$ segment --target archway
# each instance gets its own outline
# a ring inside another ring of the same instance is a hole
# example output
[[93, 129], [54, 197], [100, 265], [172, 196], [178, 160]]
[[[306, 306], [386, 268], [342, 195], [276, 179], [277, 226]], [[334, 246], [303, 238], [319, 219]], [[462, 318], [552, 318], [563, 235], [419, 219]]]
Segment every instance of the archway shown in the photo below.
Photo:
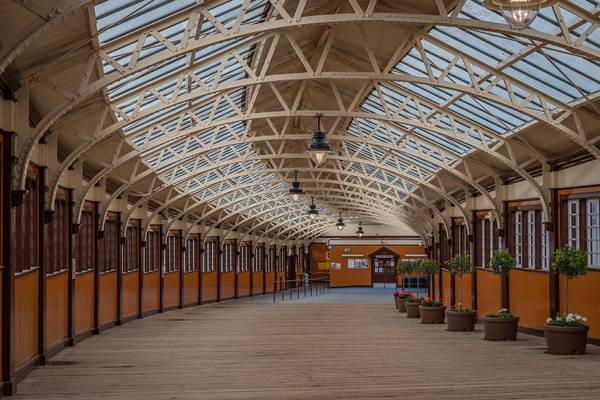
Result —
[[396, 268], [397, 262], [400, 256], [399, 254], [384, 246], [381, 247], [370, 255], [370, 259], [372, 267], [372, 278], [371, 276], [372, 287], [397, 287], [397, 272]]

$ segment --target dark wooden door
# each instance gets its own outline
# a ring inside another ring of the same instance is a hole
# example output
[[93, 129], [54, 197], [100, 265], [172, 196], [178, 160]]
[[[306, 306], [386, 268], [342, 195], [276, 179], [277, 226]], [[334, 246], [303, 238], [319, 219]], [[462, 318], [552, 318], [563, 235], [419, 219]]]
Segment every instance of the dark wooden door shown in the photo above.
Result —
[[396, 280], [395, 258], [386, 258], [374, 257], [373, 262], [373, 283], [387, 283], [394, 284]]

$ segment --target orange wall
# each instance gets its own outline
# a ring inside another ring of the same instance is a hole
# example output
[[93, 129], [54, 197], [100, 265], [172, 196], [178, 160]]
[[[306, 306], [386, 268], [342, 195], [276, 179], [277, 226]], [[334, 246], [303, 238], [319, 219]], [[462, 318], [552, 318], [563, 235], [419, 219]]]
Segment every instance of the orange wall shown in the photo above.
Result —
[[[472, 303], [471, 298], [472, 300], [471, 292], [472, 288], [471, 287], [472, 278], [471, 273], [465, 273], [462, 277], [462, 302], [460, 297], [461, 285], [461, 278], [455, 275], [455, 303], [462, 303], [463, 308], [470, 308]], [[447, 289], [450, 290], [450, 288]]]
[[183, 296], [184, 296], [183, 300], [185, 305], [194, 304], [198, 304], [198, 276], [199, 272], [189, 272], [184, 274], [184, 291]]
[[51, 348], [55, 345], [61, 342], [67, 337], [68, 321], [68, 273], [65, 271], [58, 274], [46, 277], [46, 313], [45, 317], [46, 325], [45, 338], [47, 348]]
[[209, 301], [213, 301], [217, 300], [217, 272], [210, 272], [208, 273], [204, 273], [202, 279], [202, 301], [204, 302]]
[[36, 355], [38, 351], [38, 317], [39, 313], [38, 302], [38, 292], [39, 294], [38, 279], [39, 270], [35, 270], [15, 278], [15, 317], [14, 315], [15, 326], [14, 333], [15, 337], [14, 360], [16, 369], [22, 366]]
[[286, 276], [285, 272], [276, 272], [277, 278], [276, 277], [277, 282], [277, 286], [278, 290], [283, 290], [285, 286]]
[[263, 292], [263, 277], [264, 273], [262, 272], [256, 272], [252, 273], [252, 293], [253, 295], [258, 294], [262, 294]]
[[520, 325], [527, 327], [533, 327], [542, 328], [545, 320], [549, 314], [549, 274], [545, 272], [530, 271], [514, 268], [509, 275], [509, 300], [510, 312], [515, 315], [520, 317]]
[[[588, 322], [590, 326], [589, 336], [600, 338], [600, 271], [589, 270], [586, 275], [573, 279], [569, 283], [569, 312], [580, 314], [588, 318]], [[567, 312], [566, 305], [566, 279], [561, 276], [560, 281], [560, 312], [563, 313]]]
[[164, 274], [164, 307], [166, 308], [175, 306], [179, 305], [180, 275], [179, 271], [175, 271]]
[[238, 274], [238, 296], [243, 297], [241, 296], [246, 296], [250, 295], [250, 272], [242, 272]]
[[139, 298], [138, 294], [139, 288], [139, 282], [138, 271], [131, 271], [133, 272], [123, 273], [122, 278], [122, 307], [121, 311], [122, 315], [122, 318], [126, 318], [138, 313], [139, 303]]
[[501, 278], [490, 271], [477, 268], [477, 298], [478, 302], [477, 307], [477, 316], [480, 317], [487, 313], [497, 313], [501, 306]]
[[318, 267], [318, 262], [324, 262], [326, 257], [325, 258], [326, 251], [327, 253], [327, 248], [326, 244], [318, 243], [311, 243], [309, 246], [309, 254], [310, 270], [313, 272], [319, 272]]
[[92, 330], [94, 321], [94, 274], [92, 270], [75, 276], [74, 289], [74, 296], [73, 301], [75, 310], [74, 313], [74, 326], [76, 335]]
[[272, 293], [274, 288], [274, 279], [275, 273], [273, 272], [266, 272], [266, 293]]
[[157, 310], [160, 308], [160, 276], [158, 271], [153, 272], [149, 273], [143, 275], [143, 311], [145, 312]]
[[232, 298], [235, 296], [235, 277], [233, 272], [228, 272], [226, 273], [221, 273], [221, 300]]
[[112, 322], [116, 320], [117, 298], [117, 271], [112, 271], [99, 276], [99, 287], [100, 297], [99, 301], [100, 325], [103, 325]]
[[[331, 262], [341, 263], [341, 269], [331, 270], [330, 277], [332, 287], [355, 286], [371, 286], [371, 268], [370, 255], [383, 247], [380, 245], [337, 245], [330, 250]], [[385, 245], [386, 248], [398, 254], [400, 259], [407, 254], [424, 254], [425, 252], [421, 246], [407, 245]], [[364, 259], [369, 259], [369, 268], [365, 269], [348, 269], [348, 257], [344, 257], [343, 254], [362, 254]], [[311, 251], [310, 256], [312, 261], [314, 259], [316, 263], [325, 261], [325, 254], [320, 247], [311, 245]], [[343, 252], [345, 248], [350, 248], [352, 252], [348, 253]], [[316, 249], [313, 254], [312, 248]]]
[[[442, 291], [443, 295], [442, 297], [442, 301], [445, 306], [449, 308], [452, 307], [451, 300], [451, 290], [450, 286], [451, 280], [451, 274], [447, 271], [443, 271], [442, 274]], [[457, 302], [458, 300], [458, 295], [456, 298]]]

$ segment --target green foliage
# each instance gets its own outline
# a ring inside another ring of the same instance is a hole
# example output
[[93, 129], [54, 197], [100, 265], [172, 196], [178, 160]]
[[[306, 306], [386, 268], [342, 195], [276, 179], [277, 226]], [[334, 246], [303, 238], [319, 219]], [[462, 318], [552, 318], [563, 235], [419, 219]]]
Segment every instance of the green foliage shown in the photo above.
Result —
[[508, 250], [506, 249], [495, 252], [492, 257], [489, 264], [491, 269], [495, 274], [506, 275], [510, 272], [511, 269], [515, 267], [517, 261], [512, 256]]
[[471, 262], [471, 258], [469, 252], [465, 251], [465, 252], [461, 254], [457, 254], [447, 263], [447, 267], [448, 271], [457, 275], [461, 278], [464, 273], [473, 272], [473, 265]]
[[417, 261], [416, 265], [417, 269], [417, 271], [423, 274], [432, 274], [438, 271], [438, 266], [437, 262], [428, 258], [424, 258]]
[[514, 318], [514, 316], [507, 310], [509, 309], [501, 308], [498, 312], [497, 314], [489, 313], [488, 313], [484, 315], [485, 317], [498, 318]]
[[586, 252], [567, 245], [567, 246], [557, 249], [554, 254], [551, 267], [553, 271], [563, 275], [568, 279], [571, 279], [578, 276], [586, 274], [588, 272], [587, 265], [587, 256]]
[[546, 320], [546, 324], [551, 326], [566, 327], [580, 327], [587, 326], [587, 318], [577, 314], [568, 313], [563, 316], [557, 314], [555, 318], [551, 318], [551, 317]]
[[417, 265], [416, 266], [416, 261], [412, 260], [403, 260], [399, 262], [397, 266], [397, 270], [399, 274], [410, 274], [415, 271], [416, 271]]

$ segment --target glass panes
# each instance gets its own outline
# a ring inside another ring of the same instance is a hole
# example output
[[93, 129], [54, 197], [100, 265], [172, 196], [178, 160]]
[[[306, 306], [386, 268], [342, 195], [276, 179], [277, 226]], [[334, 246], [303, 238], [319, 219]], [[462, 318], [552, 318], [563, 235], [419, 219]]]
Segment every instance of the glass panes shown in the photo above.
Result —
[[522, 218], [523, 216], [521, 211], [517, 211], [515, 214], [515, 249], [516, 267], [523, 267], [523, 245], [522, 247], [523, 239], [523, 223]]
[[579, 235], [579, 200], [570, 200], [568, 203], [568, 244], [576, 248], [580, 248]]
[[587, 202], [587, 241], [588, 263], [589, 266], [600, 266], [600, 244], [599, 199], [589, 199]]
[[531, 210], [527, 212], [527, 232], [528, 268], [532, 269], [536, 268], [536, 224], [536, 210]]

